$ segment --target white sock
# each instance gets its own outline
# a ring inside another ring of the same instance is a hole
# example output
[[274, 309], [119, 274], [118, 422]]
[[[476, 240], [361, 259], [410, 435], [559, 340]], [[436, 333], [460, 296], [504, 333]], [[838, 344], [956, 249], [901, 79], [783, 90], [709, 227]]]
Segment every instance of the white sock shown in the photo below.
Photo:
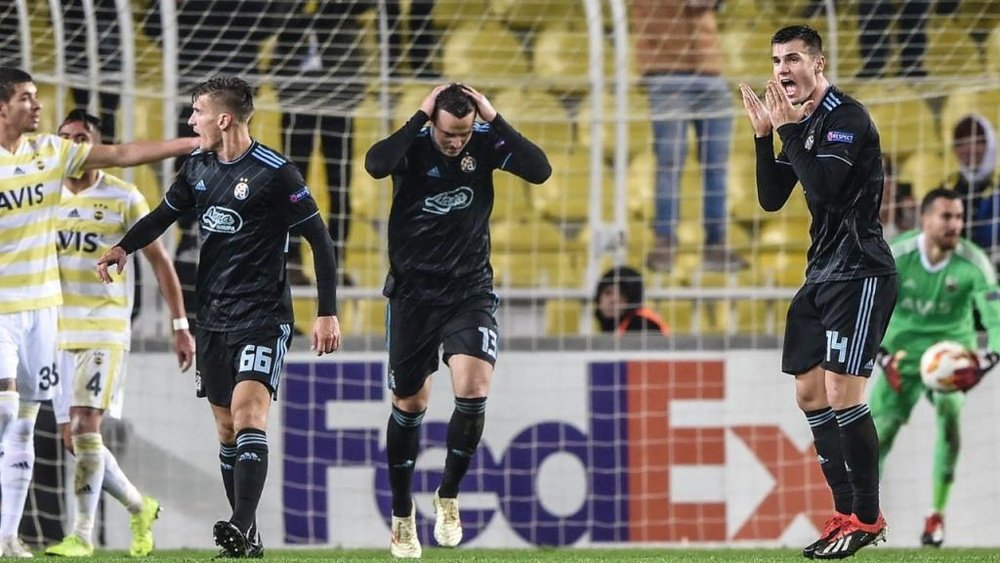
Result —
[[11, 421], [15, 419], [17, 415], [19, 402], [19, 394], [15, 391], [0, 391], [0, 444]]
[[105, 471], [105, 459], [103, 453], [104, 448], [101, 433], [86, 433], [73, 436], [72, 440], [76, 457], [76, 462], [74, 478], [74, 488], [76, 500], [76, 517], [73, 533], [89, 543], [93, 543], [92, 536], [99, 498]]
[[143, 506], [141, 494], [124, 473], [112, 452], [105, 446], [102, 450], [105, 464], [104, 471], [103, 489], [116, 499], [132, 514], [140, 512]]
[[20, 406], [18, 417], [9, 424], [2, 443], [3, 457], [0, 467], [0, 538], [16, 537], [23, 514], [33, 471], [35, 456], [33, 441], [34, 427], [38, 409], [38, 403], [25, 403]]

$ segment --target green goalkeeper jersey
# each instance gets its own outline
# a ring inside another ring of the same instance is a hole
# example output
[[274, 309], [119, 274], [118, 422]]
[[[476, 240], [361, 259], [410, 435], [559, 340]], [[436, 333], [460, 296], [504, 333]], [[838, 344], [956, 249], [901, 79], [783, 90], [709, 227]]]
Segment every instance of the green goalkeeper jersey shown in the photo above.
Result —
[[988, 345], [991, 350], [1000, 351], [1000, 291], [995, 270], [984, 252], [972, 242], [962, 239], [950, 257], [933, 266], [929, 264], [924, 249], [924, 236], [918, 231], [909, 231], [892, 240], [890, 244], [899, 274], [899, 288], [897, 302], [882, 346], [892, 353], [902, 350], [906, 352], [899, 369], [905, 373], [919, 373], [919, 364], [922, 352], [935, 343], [944, 340], [956, 341], [969, 348], [975, 348], [977, 344], [973, 316], [973, 307], [979, 310], [981, 319], [988, 332]]

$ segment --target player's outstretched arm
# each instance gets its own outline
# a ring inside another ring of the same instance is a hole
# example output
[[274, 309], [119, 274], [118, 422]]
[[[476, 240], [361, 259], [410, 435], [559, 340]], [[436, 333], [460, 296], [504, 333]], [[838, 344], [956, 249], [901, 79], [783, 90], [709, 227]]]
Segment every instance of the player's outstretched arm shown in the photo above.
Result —
[[157, 161], [172, 157], [182, 156], [190, 153], [198, 147], [200, 142], [198, 137], [191, 137], [167, 140], [151, 141], [135, 141], [123, 144], [113, 145], [94, 145], [84, 163], [84, 169], [95, 169], [111, 167], [128, 167]]
[[112, 265], [117, 266], [117, 273], [121, 274], [127, 261], [127, 255], [150, 244], [155, 240], [181, 215], [180, 211], [172, 207], [163, 200], [158, 206], [129, 229], [119, 243], [108, 251], [97, 262], [97, 273], [101, 280], [107, 283], [112, 281], [109, 269]]
[[166, 301], [171, 315], [171, 319], [179, 321], [183, 320], [182, 326], [173, 326], [173, 345], [178, 364], [182, 372], [188, 370], [194, 361], [195, 341], [189, 329], [185, 328], [187, 317], [180, 283], [172, 262], [161, 240], [155, 240], [143, 249], [143, 253], [149, 262], [158, 282], [161, 293]]

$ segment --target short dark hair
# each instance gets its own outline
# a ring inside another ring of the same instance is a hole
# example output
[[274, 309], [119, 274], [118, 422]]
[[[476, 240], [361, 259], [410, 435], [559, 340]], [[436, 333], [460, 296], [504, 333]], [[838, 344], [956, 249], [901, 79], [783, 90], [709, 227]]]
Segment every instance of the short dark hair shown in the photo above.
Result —
[[458, 118], [463, 118], [476, 109], [475, 103], [466, 91], [463, 89], [461, 84], [453, 83], [438, 93], [435, 103], [434, 114], [431, 119], [436, 118], [438, 110], [444, 110]]
[[821, 55], [823, 51], [822, 46], [822, 40], [820, 34], [814, 29], [805, 25], [794, 25], [785, 27], [777, 31], [773, 36], [771, 40], [771, 45], [782, 44], [798, 39], [805, 43], [812, 55]]
[[13, 95], [18, 84], [29, 83], [34, 82], [32, 76], [28, 73], [20, 69], [12, 67], [0, 67], [0, 102], [8, 102]]
[[69, 112], [60, 124], [59, 128], [68, 123], [82, 122], [88, 130], [99, 132], [101, 128], [101, 119], [89, 113], [83, 108], [75, 108]]
[[192, 103], [202, 96], [207, 96], [215, 102], [220, 104], [224, 109], [233, 114], [238, 122], [247, 123], [254, 113], [253, 90], [249, 83], [239, 77], [231, 76], [216, 76], [197, 85], [192, 93]]
[[976, 138], [985, 141], [987, 133], [985, 128], [979, 119], [972, 115], [968, 115], [964, 117], [955, 125], [953, 133], [953, 140]]
[[961, 197], [959, 193], [951, 189], [941, 187], [930, 190], [924, 197], [921, 202], [920, 209], [921, 215], [922, 215], [928, 212], [936, 200], [940, 199], [955, 200], [961, 200]]

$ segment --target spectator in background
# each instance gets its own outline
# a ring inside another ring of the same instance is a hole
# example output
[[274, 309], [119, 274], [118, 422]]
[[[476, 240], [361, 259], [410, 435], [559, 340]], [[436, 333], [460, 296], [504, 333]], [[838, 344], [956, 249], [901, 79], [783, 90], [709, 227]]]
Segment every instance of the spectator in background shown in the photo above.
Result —
[[598, 282], [594, 297], [595, 313], [601, 332], [612, 333], [620, 335], [630, 332], [658, 332], [665, 335], [669, 333], [668, 325], [653, 311], [643, 305], [644, 288], [641, 273], [631, 268], [622, 266], [608, 270]]
[[656, 187], [655, 244], [647, 259], [647, 266], [656, 271], [670, 270], [674, 260], [681, 172], [686, 159], [688, 126], [693, 124], [697, 134], [699, 161], [703, 174], [703, 218], [705, 226], [705, 245], [702, 267], [708, 271], [722, 271], [746, 268], [746, 262], [725, 248], [727, 219], [726, 198], [726, 177], [733, 124], [731, 95], [728, 84], [721, 76], [722, 56], [715, 16], [715, 0], [631, 0], [629, 9], [635, 44], [636, 60], [649, 96], [657, 161]]
[[[894, 43], [900, 48], [899, 75], [908, 78], [921, 78], [927, 75], [923, 60], [927, 45], [926, 26], [932, 4], [936, 4], [935, 11], [942, 15], [952, 13], [959, 3], [954, 0], [901, 0], [894, 2], [883, 0], [863, 0], [858, 3], [858, 27], [860, 52], [863, 66], [858, 74], [858, 78], [875, 78], [883, 76], [886, 64], [891, 60], [890, 47]], [[889, 28], [894, 24], [894, 33], [890, 33]]]
[[[72, 96], [77, 107], [87, 108], [92, 95], [98, 95], [98, 116], [100, 120], [102, 141], [106, 143], [113, 143], [116, 135], [116, 114], [120, 100], [117, 89], [120, 85], [121, 61], [121, 40], [115, 0], [92, 0], [96, 28], [100, 84], [110, 90], [92, 92], [85, 88], [72, 87]], [[83, 0], [68, 0], [63, 2], [64, 10], [64, 28], [66, 44], [66, 69], [75, 81], [86, 83], [88, 79], [87, 36], [86, 18]]]
[[879, 217], [883, 230], [883, 235], [887, 240], [899, 234], [916, 228], [916, 201], [913, 196], [912, 185], [908, 183], [899, 183], [892, 157], [883, 154], [883, 194], [881, 202]]
[[991, 123], [983, 115], [969, 114], [960, 119], [953, 129], [952, 147], [959, 166], [950, 187], [961, 195], [965, 205], [967, 218], [964, 236], [970, 239], [986, 251], [994, 265], [1000, 264], [1000, 196], [997, 192], [996, 177], [997, 150], [996, 133]]
[[[364, 95], [368, 79], [364, 74], [367, 57], [362, 45], [363, 25], [358, 21], [359, 15], [378, 6], [375, 0], [362, 0], [351, 2], [312, 2], [298, 0], [291, 3], [280, 26], [271, 70], [283, 107], [282, 123], [285, 152], [298, 167], [303, 177], [308, 177], [309, 159], [318, 135], [324, 159], [329, 206], [325, 219], [337, 252], [337, 262], [343, 269], [346, 240], [349, 232], [351, 211], [349, 187], [351, 179], [352, 129], [352, 113]], [[302, 269], [300, 241], [293, 239], [289, 248], [288, 273], [292, 285], [309, 284]], [[400, 53], [399, 33], [392, 33], [392, 53]], [[391, 2], [394, 7], [387, 12], [395, 19], [399, 7]]]

